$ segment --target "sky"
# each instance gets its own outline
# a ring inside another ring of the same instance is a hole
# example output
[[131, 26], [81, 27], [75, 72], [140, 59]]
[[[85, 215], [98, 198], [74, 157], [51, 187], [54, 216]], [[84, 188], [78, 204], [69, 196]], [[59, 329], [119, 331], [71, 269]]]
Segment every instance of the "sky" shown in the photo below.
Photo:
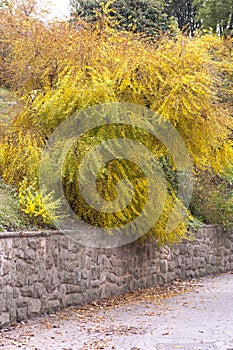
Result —
[[45, 1], [47, 0], [43, 0], [41, 1], [40, 2], [40, 6], [49, 10], [49, 17], [50, 19], [58, 17], [56, 18], [60, 19], [69, 15], [69, 0], [51, 0]]

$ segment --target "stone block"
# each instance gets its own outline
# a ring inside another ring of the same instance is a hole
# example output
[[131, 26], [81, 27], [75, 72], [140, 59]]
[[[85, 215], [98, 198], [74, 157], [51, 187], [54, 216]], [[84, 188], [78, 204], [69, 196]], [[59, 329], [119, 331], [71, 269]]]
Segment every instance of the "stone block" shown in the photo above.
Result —
[[160, 269], [161, 273], [167, 274], [166, 273], [168, 272], [168, 264], [167, 260], [161, 260], [160, 263]]
[[2, 327], [8, 325], [10, 322], [10, 317], [9, 313], [2, 313], [0, 316], [0, 327]]
[[21, 293], [20, 294], [20, 289], [15, 287], [13, 290], [13, 297], [14, 299], [18, 299], [20, 297]]
[[37, 283], [39, 282], [35, 283], [33, 291], [33, 298], [40, 298], [44, 297], [47, 298], [48, 296], [48, 291], [46, 289], [44, 284], [42, 283]]
[[176, 267], [177, 263], [177, 262], [173, 260], [174, 261], [169, 261], [168, 264], [168, 270], [170, 271], [174, 271]]
[[[82, 294], [80, 293], [74, 293], [66, 295], [65, 299], [65, 303], [67, 306], [76, 305], [80, 305], [84, 303], [85, 301], [85, 300]], [[91, 299], [94, 300], [95, 298], [95, 296], [93, 296], [93, 293]], [[91, 290], [90, 292], [92, 292]]]
[[13, 249], [18, 248], [19, 248], [20, 244], [20, 239], [18, 238], [14, 238], [12, 244], [12, 248], [15, 248]]
[[108, 273], [107, 271], [106, 275], [106, 279], [107, 281], [117, 285], [119, 285], [123, 283], [124, 283], [124, 281], [125, 277], [122, 278], [117, 276], [113, 273]]
[[27, 263], [30, 263], [34, 262], [35, 258], [36, 258], [36, 254], [34, 250], [29, 248], [30, 249], [26, 249], [24, 253], [24, 258]]
[[109, 297], [113, 295], [116, 295], [120, 294], [119, 292], [119, 288], [116, 284], [112, 283], [109, 283], [109, 281], [106, 285], [105, 290], [106, 297]]
[[38, 299], [30, 298], [30, 301], [28, 303], [28, 315], [39, 314], [41, 311], [41, 304], [42, 304], [40, 299]]
[[30, 286], [26, 286], [22, 288], [21, 289], [21, 296], [26, 297], [32, 297], [33, 293], [32, 288], [33, 290], [33, 286], [29, 287]]
[[37, 251], [40, 249], [41, 245], [39, 237], [35, 237], [37, 238], [28, 238], [28, 246], [34, 250], [38, 250]]
[[54, 265], [53, 258], [52, 254], [50, 253], [46, 256], [46, 260], [45, 264], [46, 270], [48, 270], [52, 269], [53, 265]]
[[17, 316], [17, 321], [19, 321], [26, 320], [28, 317], [28, 307], [26, 304], [25, 306], [19, 307], [18, 307], [16, 315], [17, 315], [16, 318]]
[[11, 267], [11, 266], [10, 262], [6, 261], [5, 261], [2, 266], [1, 272], [1, 276], [4, 276], [9, 275]]
[[47, 312], [52, 312], [58, 310], [61, 306], [61, 305], [58, 299], [52, 299], [54, 300], [49, 300], [47, 306]]
[[187, 258], [185, 260], [185, 268], [187, 269], [191, 269], [193, 265], [193, 262], [191, 257]]
[[194, 257], [198, 257], [200, 254], [200, 246], [199, 245], [195, 245], [193, 249], [193, 255]]
[[77, 293], [81, 291], [81, 286], [79, 285], [75, 285], [69, 284], [71, 285], [66, 285], [66, 294]]
[[75, 273], [65, 272], [64, 271], [62, 279], [62, 283], [72, 284], [76, 284], [76, 278]]

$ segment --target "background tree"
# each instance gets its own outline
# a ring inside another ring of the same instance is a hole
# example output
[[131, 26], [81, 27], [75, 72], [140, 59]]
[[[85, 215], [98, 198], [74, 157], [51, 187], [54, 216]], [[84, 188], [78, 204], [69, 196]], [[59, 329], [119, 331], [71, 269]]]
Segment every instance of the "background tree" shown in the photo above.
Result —
[[169, 17], [173, 16], [176, 21], [178, 25], [179, 29], [190, 34], [190, 35], [194, 35], [195, 30], [199, 27], [199, 22], [196, 17], [196, 7], [193, 3], [193, 0], [165, 0], [165, 11]]
[[139, 33], [143, 33], [150, 37], [166, 31], [169, 29], [169, 21], [164, 9], [164, 2], [161, 0], [117, 0], [113, 1], [103, 0], [93, 0], [89, 1], [83, 0], [71, 0], [71, 16], [74, 22], [76, 16], [84, 18], [88, 22], [96, 21], [106, 12], [110, 18], [118, 24], [118, 29], [130, 30]]
[[[29, 18], [34, 17], [34, 20], [37, 12], [37, 0], [4, 0], [0, 2], [0, 86], [6, 87], [10, 87], [15, 77], [16, 70], [11, 66], [16, 62], [14, 59], [15, 56], [14, 51], [19, 50], [16, 48], [20, 45], [20, 41], [24, 40], [28, 35], [28, 40], [30, 35], [29, 33], [28, 26], [32, 21], [30, 23]], [[33, 45], [31, 40], [31, 46]]]
[[[68, 58], [79, 53], [72, 49], [73, 45], [77, 45], [77, 39], [80, 35], [80, 31], [78, 32], [68, 24], [63, 22], [45, 23], [39, 18], [33, 15], [34, 7], [30, 6], [28, 9], [20, 3], [22, 7], [17, 6], [0, 12], [0, 34], [2, 57], [0, 64], [0, 78], [2, 77], [1, 84], [7, 86], [16, 91], [18, 95], [22, 96], [35, 90], [49, 86], [55, 82], [58, 74], [68, 63]], [[81, 46], [81, 39], [79, 42]]]
[[232, 0], [194, 0], [194, 3], [197, 9], [197, 18], [201, 23], [203, 28], [207, 30], [211, 29], [215, 33], [217, 33], [221, 35], [225, 34], [233, 34], [233, 4]]

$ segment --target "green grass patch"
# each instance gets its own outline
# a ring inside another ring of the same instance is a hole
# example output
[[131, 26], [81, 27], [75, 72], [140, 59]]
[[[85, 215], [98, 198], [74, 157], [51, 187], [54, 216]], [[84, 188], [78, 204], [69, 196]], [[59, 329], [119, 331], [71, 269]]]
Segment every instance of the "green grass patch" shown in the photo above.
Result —
[[0, 231], [17, 229], [26, 227], [21, 214], [19, 207], [19, 202], [18, 197], [16, 191], [9, 186], [5, 185], [0, 179]]

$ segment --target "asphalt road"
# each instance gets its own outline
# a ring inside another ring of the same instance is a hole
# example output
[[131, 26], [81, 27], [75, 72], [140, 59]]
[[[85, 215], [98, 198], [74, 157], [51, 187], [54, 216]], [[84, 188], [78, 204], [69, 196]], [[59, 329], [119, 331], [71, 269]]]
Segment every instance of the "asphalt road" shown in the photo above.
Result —
[[167, 297], [160, 298], [149, 296], [139, 301], [132, 298], [122, 304], [96, 307], [83, 312], [74, 308], [51, 315], [33, 319], [25, 323], [0, 332], [0, 349], [9, 350], [15, 349], [30, 350], [93, 350], [97, 349], [136, 350], [217, 350], [233, 350], [233, 274], [227, 274], [216, 277], [209, 277], [199, 280], [192, 291], [174, 296], [167, 294]]

